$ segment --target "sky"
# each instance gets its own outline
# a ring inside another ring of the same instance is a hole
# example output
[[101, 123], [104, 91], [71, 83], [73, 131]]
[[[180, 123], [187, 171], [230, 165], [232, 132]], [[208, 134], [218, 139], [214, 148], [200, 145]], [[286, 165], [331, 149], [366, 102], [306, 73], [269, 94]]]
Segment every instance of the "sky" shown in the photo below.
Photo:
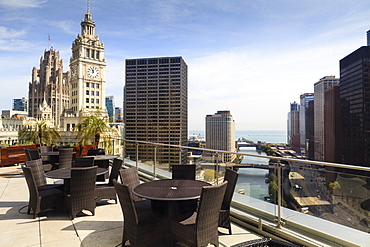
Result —
[[[106, 96], [114, 95], [116, 106], [122, 106], [125, 77], [125, 59], [173, 56], [182, 56], [188, 66], [188, 130], [205, 130], [205, 116], [221, 110], [229, 110], [233, 116], [237, 130], [285, 130], [287, 125], [287, 115], [291, 102], [298, 101], [301, 93], [314, 93], [314, 83], [323, 77], [333, 75], [339, 78], [339, 60], [366, 44], [366, 31], [370, 29], [370, 1], [365, 0], [202, 0], [90, 0], [90, 12], [96, 25], [95, 31], [105, 46], [105, 57], [107, 62], [106, 77]], [[80, 24], [87, 12], [87, 0], [0, 0], [0, 109], [12, 109], [12, 99], [24, 97], [28, 97], [28, 85], [33, 67], [39, 68], [41, 58], [46, 50], [52, 47], [58, 51], [64, 63], [64, 71], [68, 70], [72, 42], [81, 31]]]

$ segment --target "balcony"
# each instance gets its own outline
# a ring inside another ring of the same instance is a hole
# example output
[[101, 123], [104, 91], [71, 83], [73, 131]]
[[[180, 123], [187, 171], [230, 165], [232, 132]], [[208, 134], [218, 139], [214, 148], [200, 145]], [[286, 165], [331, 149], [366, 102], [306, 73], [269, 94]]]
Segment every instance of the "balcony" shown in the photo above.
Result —
[[[166, 155], [176, 158], [181, 162], [193, 163], [197, 165], [197, 179], [204, 180], [216, 184], [223, 180], [223, 172], [226, 167], [242, 170], [245, 166], [267, 168], [264, 173], [275, 174], [277, 185], [276, 196], [272, 193], [266, 195], [268, 201], [256, 198], [248, 190], [244, 190], [244, 194], [234, 193], [232, 208], [233, 235], [227, 235], [227, 230], [219, 228], [220, 246], [230, 246], [244, 241], [266, 237], [281, 239], [300, 245], [311, 246], [366, 246], [370, 240], [369, 176], [364, 176], [370, 169], [366, 167], [360, 167], [271, 156], [255, 155], [239, 152], [228, 152], [191, 147], [192, 150], [202, 151], [204, 155], [188, 155], [188, 147], [181, 146], [123, 140], [125, 148], [129, 147], [137, 151], [134, 156], [124, 158], [124, 164], [128, 167], [135, 166], [139, 168], [141, 180], [147, 180], [171, 178], [170, 165], [161, 159]], [[27, 209], [22, 207], [28, 204], [28, 192], [26, 183], [19, 166], [0, 168], [0, 238], [5, 246], [46, 245], [99, 246], [116, 246], [121, 243], [122, 233], [122, 215], [119, 204], [110, 203], [99, 205], [96, 209], [95, 216], [78, 217], [72, 220], [65, 214], [51, 212], [44, 216], [34, 219], [26, 213]], [[248, 165], [222, 161], [227, 154], [235, 156], [248, 156], [267, 161]], [[151, 145], [151, 152], [144, 157], [139, 156], [143, 145]], [[332, 180], [338, 183], [330, 184]]]

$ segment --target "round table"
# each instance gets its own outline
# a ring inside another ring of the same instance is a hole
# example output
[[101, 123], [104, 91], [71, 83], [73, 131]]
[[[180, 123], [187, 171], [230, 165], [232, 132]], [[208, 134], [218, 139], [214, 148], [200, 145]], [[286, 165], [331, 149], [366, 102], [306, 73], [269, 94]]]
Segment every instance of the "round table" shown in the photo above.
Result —
[[[71, 177], [71, 169], [73, 168], [61, 168], [63, 169], [58, 169], [47, 172], [45, 174], [46, 177], [56, 179], [70, 179]], [[108, 171], [108, 169], [99, 167], [97, 169], [97, 175], [101, 175], [107, 173]]]
[[209, 186], [210, 184], [206, 182], [202, 181], [194, 180], [175, 180], [171, 179], [169, 180], [158, 180], [150, 182], [143, 183], [134, 187], [132, 191], [135, 195], [152, 200], [165, 201], [177, 201], [199, 199], [201, 192], [203, 186]]
[[[46, 177], [56, 179], [62, 179], [64, 180], [64, 184], [63, 188], [65, 193], [68, 194], [69, 194], [70, 187], [71, 171], [72, 168], [61, 168], [63, 169], [58, 169], [47, 172], [45, 174]], [[97, 169], [97, 175], [101, 175], [107, 173], [108, 171], [108, 169], [99, 167]]]

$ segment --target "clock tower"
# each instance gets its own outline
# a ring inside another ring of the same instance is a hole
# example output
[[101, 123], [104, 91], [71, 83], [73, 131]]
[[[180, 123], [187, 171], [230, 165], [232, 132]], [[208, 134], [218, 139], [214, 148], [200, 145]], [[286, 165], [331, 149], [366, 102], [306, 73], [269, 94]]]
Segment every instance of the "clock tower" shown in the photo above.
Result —
[[106, 65], [106, 61], [104, 55], [104, 45], [95, 34], [95, 24], [92, 20], [92, 16], [88, 7], [88, 12], [81, 24], [81, 35], [78, 35], [72, 44], [72, 56], [70, 59], [70, 69], [71, 73], [70, 84], [70, 110], [78, 115], [87, 115], [96, 112], [98, 109], [101, 113], [106, 114], [105, 99], [105, 91], [106, 81], [105, 77]]

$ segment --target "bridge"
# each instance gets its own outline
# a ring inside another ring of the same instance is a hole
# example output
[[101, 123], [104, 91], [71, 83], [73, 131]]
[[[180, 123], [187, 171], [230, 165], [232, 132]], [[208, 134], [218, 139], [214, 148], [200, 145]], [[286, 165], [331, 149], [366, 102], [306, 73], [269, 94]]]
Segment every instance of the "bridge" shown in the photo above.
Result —
[[254, 143], [246, 142], [237, 142], [238, 149], [240, 147], [256, 147], [258, 146]]

